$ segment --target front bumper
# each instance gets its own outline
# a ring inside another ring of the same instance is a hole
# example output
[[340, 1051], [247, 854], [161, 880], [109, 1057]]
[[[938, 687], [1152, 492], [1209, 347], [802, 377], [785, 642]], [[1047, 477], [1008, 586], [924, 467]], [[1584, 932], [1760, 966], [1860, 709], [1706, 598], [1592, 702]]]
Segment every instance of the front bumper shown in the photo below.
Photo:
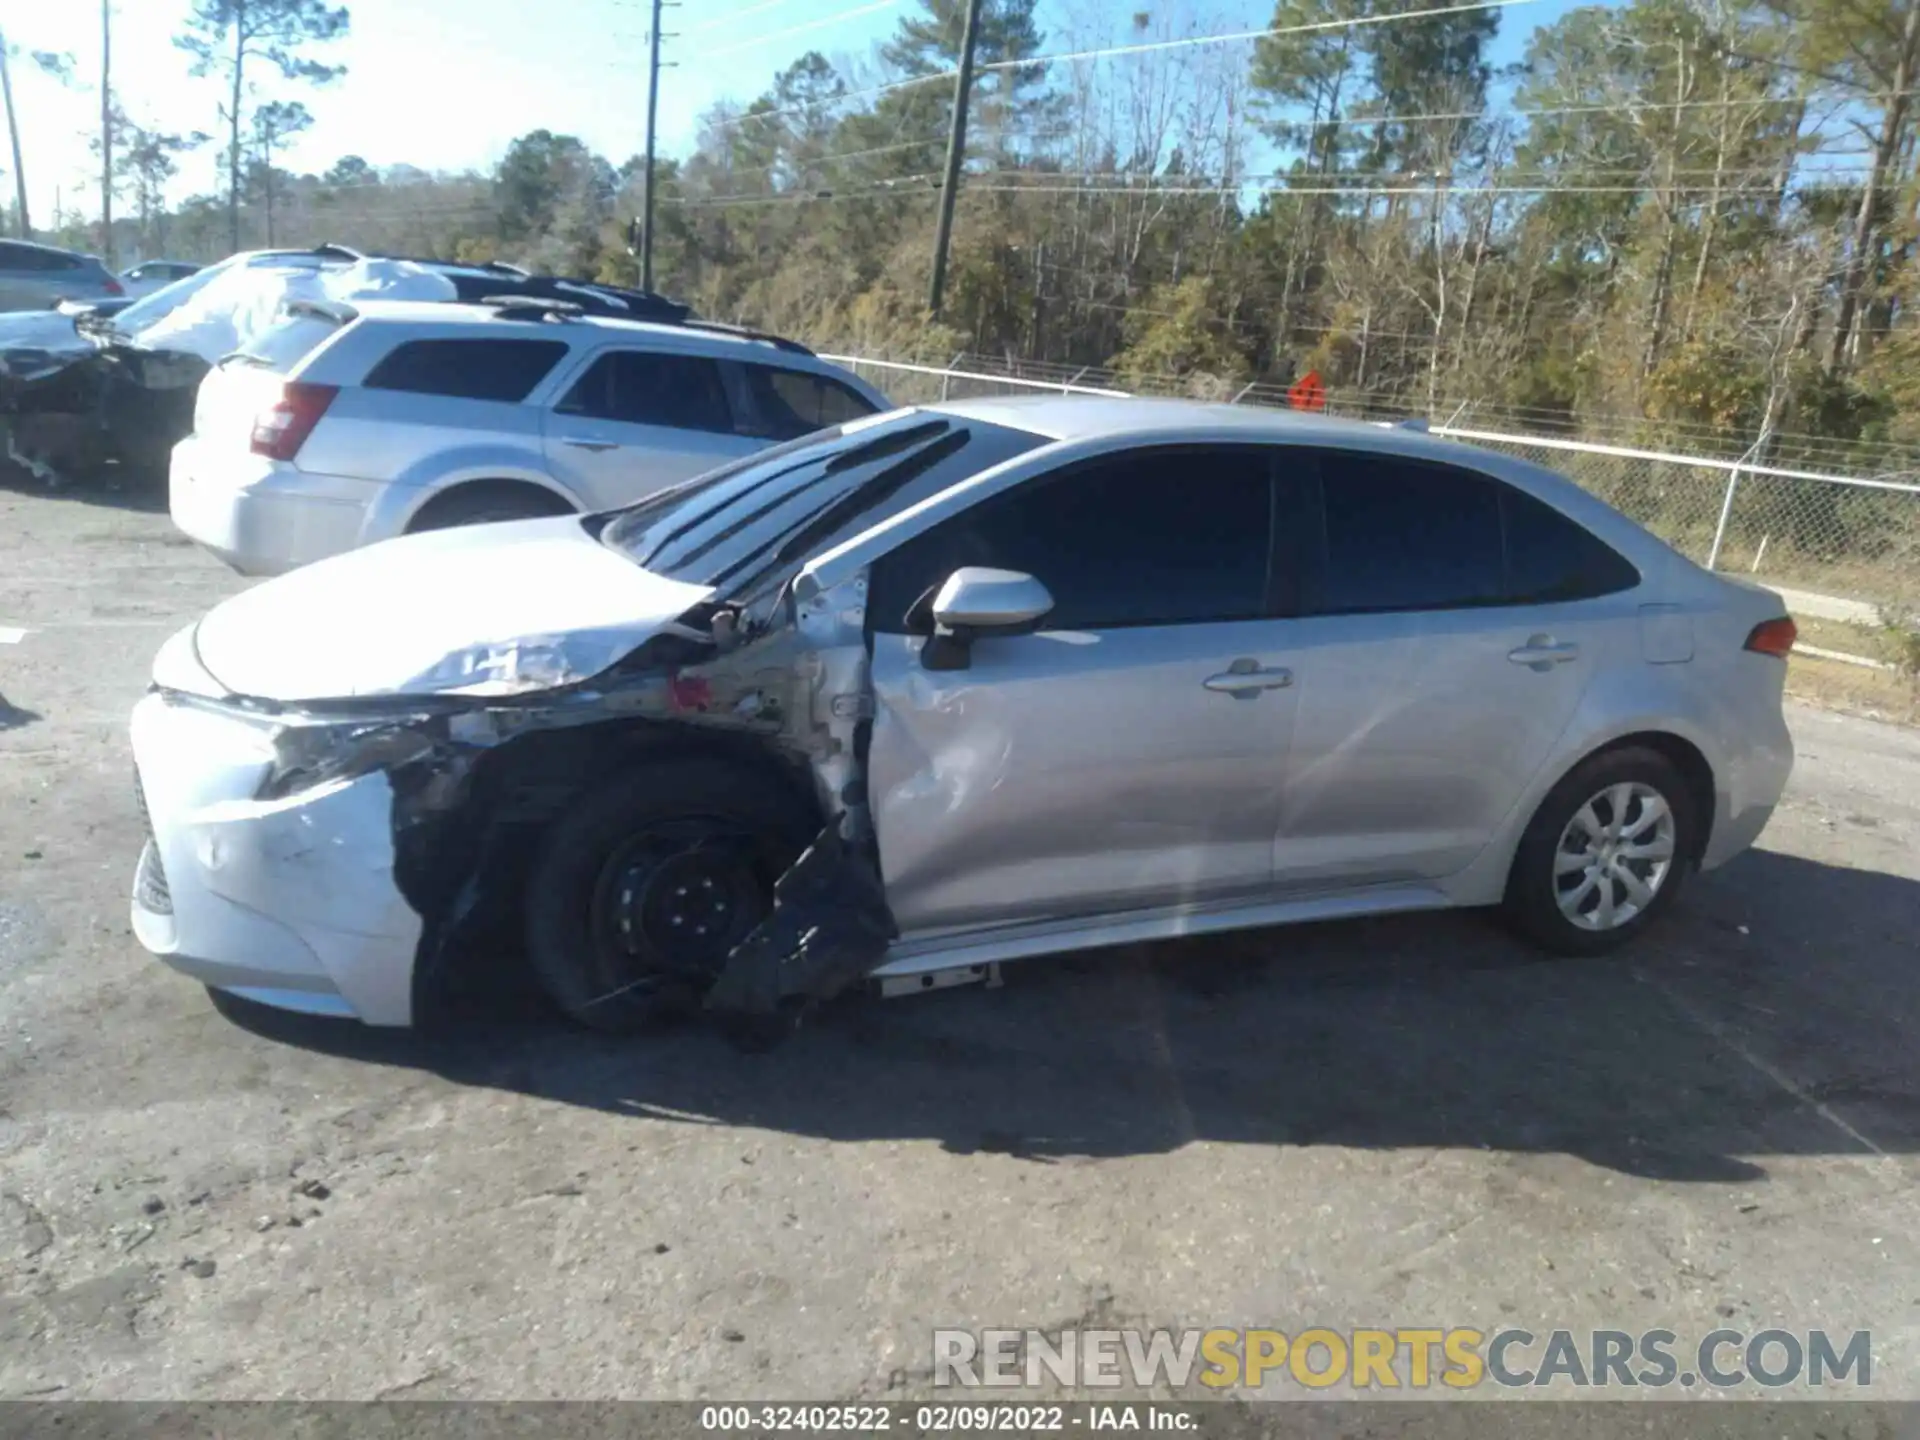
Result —
[[169, 503], [172, 520], [181, 531], [244, 575], [272, 576], [359, 546], [370, 508], [385, 487], [382, 483], [316, 474], [248, 452], [210, 445], [192, 434], [173, 447], [169, 475]]
[[149, 835], [134, 885], [131, 922], [142, 945], [171, 967], [212, 986], [284, 1008], [355, 1017], [371, 1024], [405, 1026], [412, 1021], [412, 971], [422, 925], [394, 882], [391, 785], [378, 771], [277, 799], [255, 799], [274, 758], [266, 730], [249, 720], [150, 693], [133, 710], [132, 744]]

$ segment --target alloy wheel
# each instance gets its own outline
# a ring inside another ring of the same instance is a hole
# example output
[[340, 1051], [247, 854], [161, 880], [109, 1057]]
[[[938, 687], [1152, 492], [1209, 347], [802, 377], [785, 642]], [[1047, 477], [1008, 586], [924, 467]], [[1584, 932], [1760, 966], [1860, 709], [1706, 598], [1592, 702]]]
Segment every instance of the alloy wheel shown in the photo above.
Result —
[[1641, 782], [1620, 782], [1607, 786], [1578, 807], [1563, 829], [1555, 850], [1553, 881], [1555, 900], [1563, 917], [1582, 930], [1600, 932], [1621, 928], [1645, 912], [1668, 879], [1676, 857], [1677, 829], [1672, 807], [1657, 789]]

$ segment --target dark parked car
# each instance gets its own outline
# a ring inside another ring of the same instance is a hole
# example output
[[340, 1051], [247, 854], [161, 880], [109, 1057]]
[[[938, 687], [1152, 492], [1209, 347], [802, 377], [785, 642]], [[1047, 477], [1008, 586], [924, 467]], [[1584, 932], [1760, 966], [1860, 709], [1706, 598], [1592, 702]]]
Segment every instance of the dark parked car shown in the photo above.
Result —
[[123, 282], [111, 274], [97, 257], [23, 241], [0, 241], [0, 311], [28, 311], [49, 309], [66, 299], [103, 299], [124, 294]]

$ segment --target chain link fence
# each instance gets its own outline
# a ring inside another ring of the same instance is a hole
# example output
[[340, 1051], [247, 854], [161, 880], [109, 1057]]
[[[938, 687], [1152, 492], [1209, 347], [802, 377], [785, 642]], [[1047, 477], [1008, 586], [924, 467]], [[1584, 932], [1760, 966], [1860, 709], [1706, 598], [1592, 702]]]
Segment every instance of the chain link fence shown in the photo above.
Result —
[[[1796, 603], [1818, 619], [1876, 629], [1888, 618], [1920, 616], [1920, 483], [1779, 467], [1560, 437], [1450, 424], [1462, 411], [1432, 417], [1431, 433], [1525, 459], [1565, 474], [1699, 563], [1798, 591]], [[1109, 371], [955, 356], [948, 365], [928, 365], [858, 356], [831, 356], [903, 403], [1034, 393], [1098, 394], [1171, 393], [1193, 397], [1190, 381], [1126, 384]], [[1232, 403], [1286, 406], [1284, 389], [1252, 384], [1199, 396]], [[1330, 414], [1379, 421], [1407, 418], [1406, 412], [1335, 395], [1327, 397]]]

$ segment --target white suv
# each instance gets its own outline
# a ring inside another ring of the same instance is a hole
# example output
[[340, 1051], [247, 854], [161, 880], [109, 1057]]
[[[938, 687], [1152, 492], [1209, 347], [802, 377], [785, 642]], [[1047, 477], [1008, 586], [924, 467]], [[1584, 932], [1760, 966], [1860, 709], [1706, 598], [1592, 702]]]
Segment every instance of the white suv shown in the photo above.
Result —
[[178, 528], [245, 574], [272, 574], [403, 533], [463, 524], [613, 508], [766, 446], [889, 408], [883, 395], [792, 341], [703, 322], [652, 323], [595, 317], [554, 301], [514, 299], [468, 304], [412, 302], [292, 303], [286, 320], [216, 367], [201, 385], [191, 434], [172, 451], [169, 504]]

